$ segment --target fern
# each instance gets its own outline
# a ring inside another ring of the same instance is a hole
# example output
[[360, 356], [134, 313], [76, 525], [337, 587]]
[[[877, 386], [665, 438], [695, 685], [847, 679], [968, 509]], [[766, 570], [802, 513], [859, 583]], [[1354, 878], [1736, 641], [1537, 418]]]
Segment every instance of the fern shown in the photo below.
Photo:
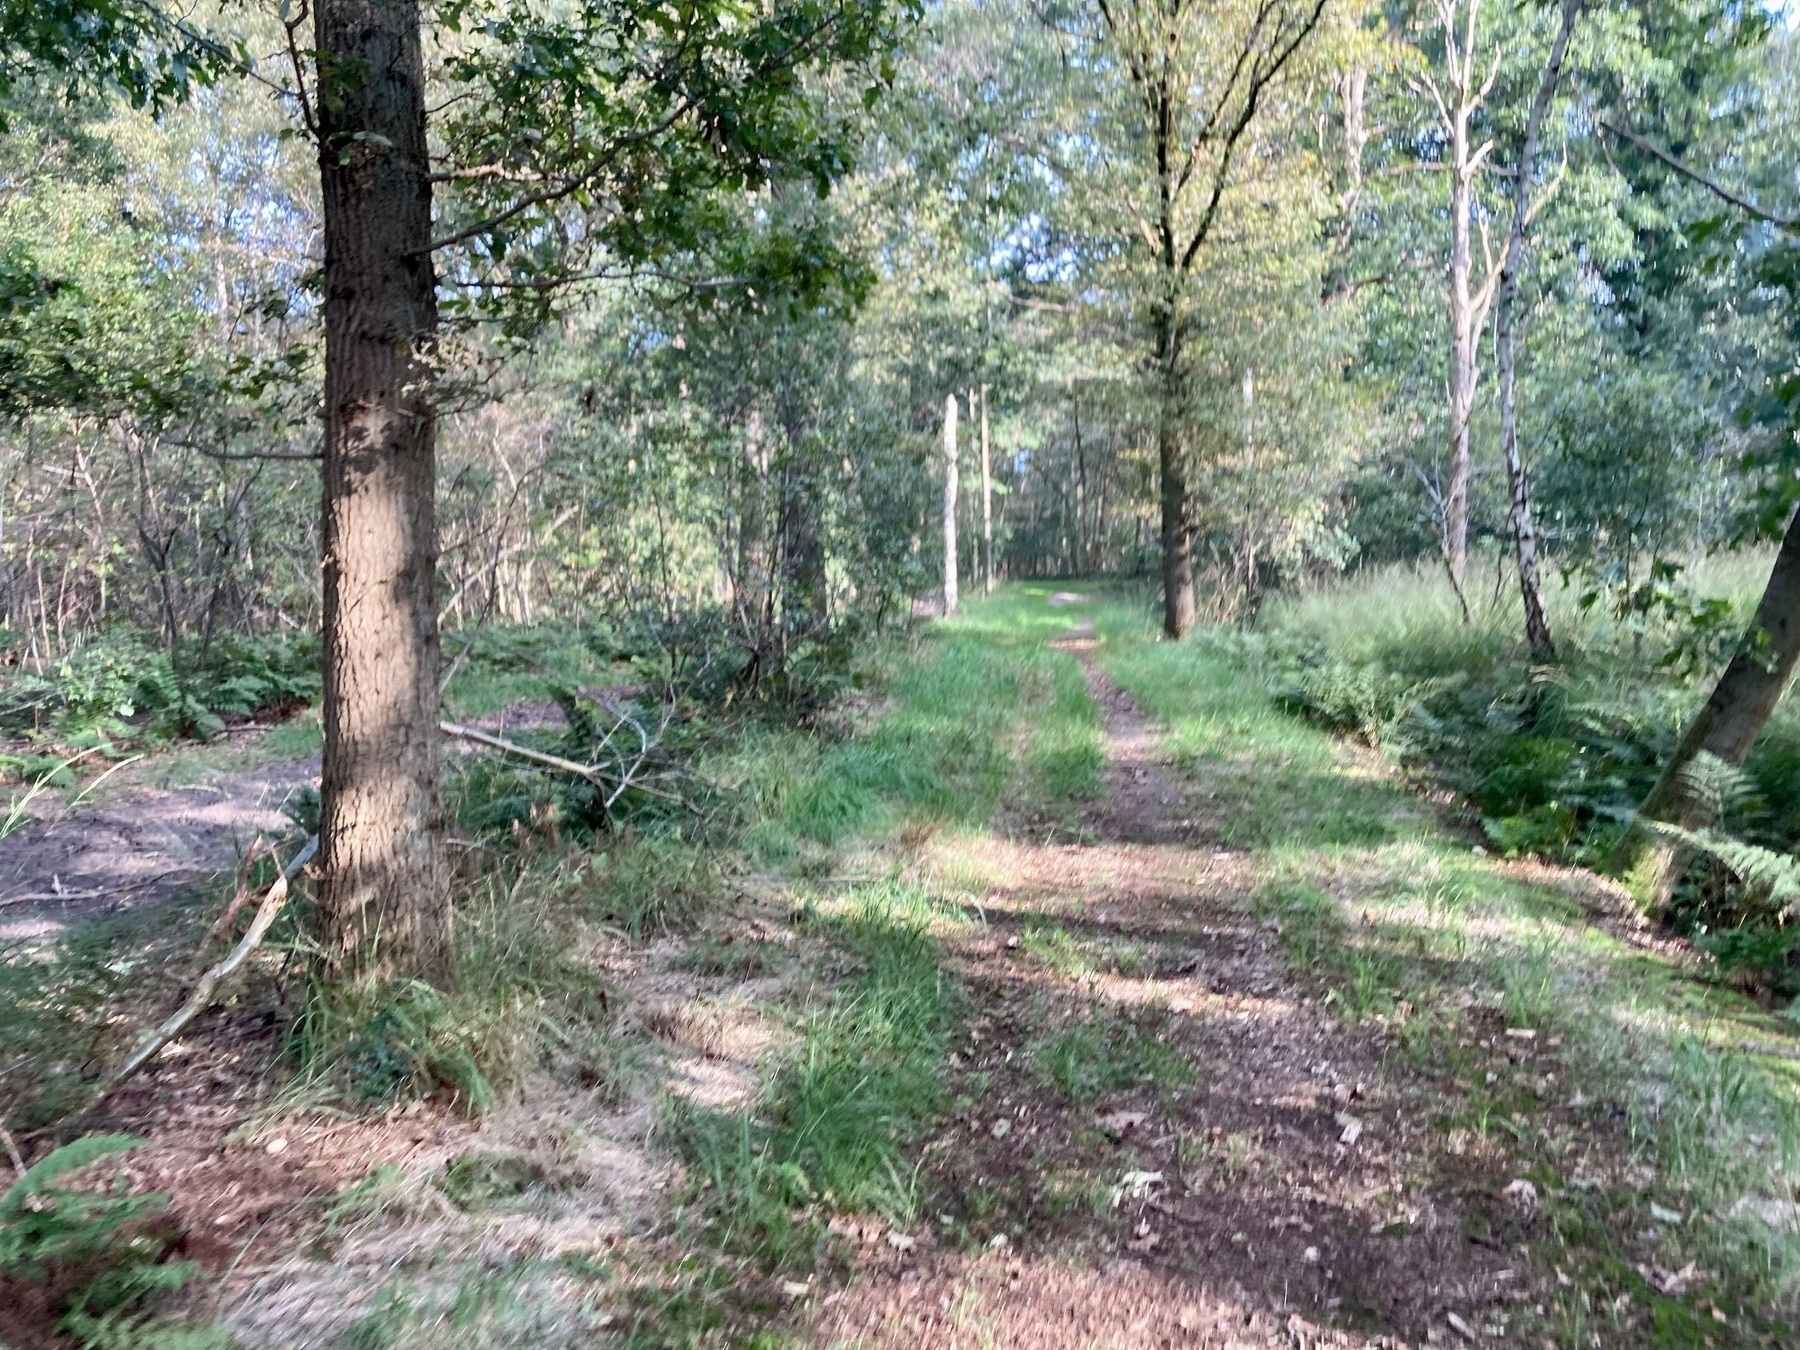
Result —
[[58, 1328], [86, 1350], [216, 1350], [231, 1343], [223, 1331], [160, 1322], [146, 1309], [157, 1297], [180, 1290], [196, 1271], [191, 1264], [166, 1262], [167, 1240], [143, 1231], [143, 1222], [164, 1212], [168, 1197], [61, 1188], [54, 1183], [101, 1160], [137, 1148], [145, 1141], [124, 1135], [90, 1135], [60, 1147], [32, 1166], [0, 1197], [0, 1275], [42, 1282], [76, 1269], [92, 1277], [67, 1294]]
[[1783, 923], [1790, 921], [1800, 900], [1800, 857], [1708, 831], [1691, 831], [1660, 822], [1650, 822], [1651, 828], [1662, 837], [1718, 860], [1751, 892], [1760, 896], [1774, 908], [1776, 918]]

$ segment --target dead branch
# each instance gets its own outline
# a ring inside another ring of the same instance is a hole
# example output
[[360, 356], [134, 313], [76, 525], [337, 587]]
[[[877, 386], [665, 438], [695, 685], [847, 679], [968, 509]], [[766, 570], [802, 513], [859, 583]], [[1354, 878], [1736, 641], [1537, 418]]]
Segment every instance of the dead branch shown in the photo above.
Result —
[[315, 834], [308, 839], [266, 893], [247, 932], [228, 956], [204, 973], [197, 982], [191, 995], [179, 1010], [152, 1033], [151, 1035], [102, 1086], [89, 1110], [117, 1090], [177, 1036], [201, 1012], [210, 1005], [226, 981], [232, 978], [261, 944], [273, 922], [287, 902], [291, 881], [316, 854], [319, 840]]

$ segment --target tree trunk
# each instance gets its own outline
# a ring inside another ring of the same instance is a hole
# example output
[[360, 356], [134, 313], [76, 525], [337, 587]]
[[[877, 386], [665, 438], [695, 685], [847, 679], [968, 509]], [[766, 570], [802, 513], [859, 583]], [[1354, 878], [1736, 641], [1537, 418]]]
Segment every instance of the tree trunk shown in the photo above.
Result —
[[315, 38], [322, 77], [317, 101], [324, 219], [325, 407], [323, 514], [324, 751], [320, 840], [320, 900], [344, 974], [358, 981], [447, 973], [445, 829], [441, 800], [436, 608], [435, 429], [427, 351], [437, 325], [419, 11], [417, 0], [315, 0]]
[[1159, 463], [1161, 486], [1161, 531], [1163, 558], [1164, 610], [1164, 634], [1171, 639], [1180, 639], [1190, 631], [1195, 622], [1196, 608], [1191, 552], [1191, 533], [1187, 520], [1187, 488], [1179, 444], [1166, 415], [1159, 426]]
[[[1783, 695], [1800, 660], [1800, 511], [1791, 517], [1753, 621], [1711, 695], [1689, 725], [1662, 774], [1640, 808], [1641, 818], [1673, 823], [1690, 832], [1708, 828], [1716, 817], [1717, 803], [1691, 790], [1689, 772], [1701, 755], [1709, 755], [1736, 769], [1742, 766]], [[1612, 860], [1615, 870], [1626, 871], [1636, 864], [1635, 887], [1651, 912], [1661, 915], [1682, 869], [1681, 851], [1661, 841], [1652, 846], [1646, 866], [1637, 830], [1623, 839]]]
[[943, 516], [944, 546], [943, 606], [945, 617], [955, 614], [958, 605], [957, 501], [958, 487], [957, 399], [954, 393], [946, 395], [943, 430], [943, 450], [945, 461], [945, 482]]
[[1554, 93], [1582, 0], [1564, 0], [1559, 27], [1530, 112], [1515, 178], [1513, 215], [1496, 295], [1496, 364], [1500, 404], [1502, 449], [1508, 475], [1511, 525], [1514, 538], [1527, 640], [1535, 661], [1554, 661], [1556, 653], [1542, 599], [1536, 537], [1529, 496], [1529, 481], [1519, 452], [1516, 408], [1516, 340], [1515, 309], [1527, 229], [1532, 211], [1532, 183], [1543, 121]]
[[995, 580], [994, 570], [992, 515], [992, 488], [988, 412], [986, 399], [987, 385], [980, 387], [980, 443], [982, 491], [983, 567], [984, 594], [992, 594]]
[[1465, 593], [1468, 538], [1468, 503], [1471, 466], [1470, 429], [1475, 397], [1476, 353], [1479, 331], [1471, 288], [1471, 219], [1473, 168], [1470, 162], [1467, 107], [1459, 104], [1452, 115], [1452, 241], [1450, 289], [1451, 361], [1449, 388], [1449, 443], [1443, 543], [1446, 565], [1459, 597]]

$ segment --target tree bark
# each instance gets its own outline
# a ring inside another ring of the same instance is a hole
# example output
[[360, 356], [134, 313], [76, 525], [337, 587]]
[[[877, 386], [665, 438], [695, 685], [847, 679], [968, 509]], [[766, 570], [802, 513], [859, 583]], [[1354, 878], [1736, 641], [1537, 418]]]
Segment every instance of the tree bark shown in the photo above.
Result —
[[945, 617], [953, 615], [958, 607], [957, 497], [958, 491], [957, 401], [955, 393], [946, 395], [943, 428], [943, 450], [945, 462], [945, 481], [943, 515], [944, 550], [943, 605]]
[[992, 516], [992, 488], [988, 412], [986, 397], [987, 386], [980, 386], [980, 449], [981, 461], [984, 594], [992, 594], [995, 580], [994, 570]]
[[1187, 519], [1187, 489], [1180, 447], [1168, 418], [1163, 418], [1159, 429], [1159, 464], [1161, 487], [1161, 525], [1164, 595], [1164, 634], [1171, 639], [1180, 639], [1190, 631], [1195, 622], [1196, 606], [1191, 555], [1191, 532]]
[[439, 648], [435, 601], [435, 416], [429, 393], [429, 347], [437, 326], [419, 10], [416, 0], [315, 0], [315, 37], [321, 74], [317, 102], [324, 226], [325, 420], [323, 484], [324, 748], [320, 842], [320, 899], [345, 976], [358, 981], [447, 973], [446, 875], [437, 687]]
[[[1753, 621], [1713, 691], [1686, 730], [1659, 779], [1639, 809], [1643, 819], [1673, 823], [1692, 833], [1713, 824], [1718, 804], [1690, 790], [1690, 769], [1702, 755], [1709, 755], [1736, 769], [1742, 766], [1789, 685], [1800, 657], [1800, 512], [1791, 517]], [[1647, 866], [1641, 866], [1642, 837], [1635, 829], [1622, 841], [1612, 860], [1615, 870], [1626, 871], [1637, 861], [1639, 893], [1652, 913], [1662, 914], [1682, 869], [1681, 851], [1661, 841], [1652, 847]]]
[[1553, 98], [1582, 0], [1563, 0], [1559, 27], [1530, 111], [1515, 178], [1513, 215], [1496, 294], [1496, 365], [1500, 405], [1502, 449], [1508, 476], [1511, 525], [1515, 543], [1526, 635], [1533, 658], [1541, 662], [1555, 661], [1556, 653], [1542, 599], [1535, 529], [1529, 497], [1529, 481], [1519, 452], [1516, 404], [1516, 339], [1515, 310], [1527, 230], [1533, 210], [1532, 185], [1544, 117]]

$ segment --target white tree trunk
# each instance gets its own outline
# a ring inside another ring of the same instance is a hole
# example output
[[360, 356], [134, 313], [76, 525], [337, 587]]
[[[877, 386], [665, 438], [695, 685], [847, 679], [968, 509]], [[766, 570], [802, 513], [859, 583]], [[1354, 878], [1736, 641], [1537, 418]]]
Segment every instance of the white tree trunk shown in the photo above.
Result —
[[992, 515], [992, 490], [988, 412], [986, 397], [987, 385], [980, 387], [980, 449], [981, 461], [984, 593], [991, 594], [994, 587], [994, 569]]
[[943, 587], [944, 613], [947, 618], [956, 612], [959, 600], [958, 586], [957, 502], [958, 492], [957, 397], [952, 393], [946, 396], [943, 433], [943, 446], [945, 461], [945, 484], [943, 517], [944, 537], [944, 568]]

